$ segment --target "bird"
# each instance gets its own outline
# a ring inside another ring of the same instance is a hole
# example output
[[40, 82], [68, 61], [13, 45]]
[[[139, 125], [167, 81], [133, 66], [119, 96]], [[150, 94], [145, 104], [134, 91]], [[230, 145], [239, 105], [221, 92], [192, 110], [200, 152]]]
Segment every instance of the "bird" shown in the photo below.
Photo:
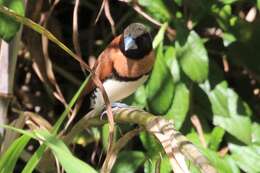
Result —
[[[152, 69], [155, 61], [155, 54], [152, 45], [152, 38], [147, 28], [143, 24], [139, 23], [132, 23], [127, 26], [121, 34], [115, 37], [99, 56], [95, 63], [93, 70], [102, 83], [107, 94], [110, 102], [114, 104], [111, 105], [121, 105], [115, 103], [131, 95], [147, 80]], [[88, 83], [86, 87], [86, 93], [90, 98], [90, 109], [94, 109], [104, 105], [104, 100], [100, 89], [96, 87], [92, 78], [91, 78]]]

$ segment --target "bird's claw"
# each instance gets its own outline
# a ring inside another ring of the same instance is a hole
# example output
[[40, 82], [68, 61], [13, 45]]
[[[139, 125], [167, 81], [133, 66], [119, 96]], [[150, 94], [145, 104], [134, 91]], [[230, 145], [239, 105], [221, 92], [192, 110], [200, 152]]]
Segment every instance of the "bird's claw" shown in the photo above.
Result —
[[[126, 104], [118, 102], [114, 102], [116, 103], [112, 103], [112, 106], [111, 104], [112, 111], [116, 110], [120, 108], [126, 108], [130, 107]], [[103, 116], [106, 115], [107, 115], [107, 110], [104, 110], [101, 114], [101, 119], [103, 119]]]

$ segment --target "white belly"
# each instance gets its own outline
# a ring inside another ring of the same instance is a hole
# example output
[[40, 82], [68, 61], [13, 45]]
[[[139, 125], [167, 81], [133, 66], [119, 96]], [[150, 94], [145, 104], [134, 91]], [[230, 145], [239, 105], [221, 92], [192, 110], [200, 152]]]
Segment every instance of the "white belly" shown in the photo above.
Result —
[[[109, 99], [111, 103], [118, 101], [127, 97], [136, 91], [139, 86], [140, 86], [147, 80], [148, 76], [149, 75], [146, 75], [142, 77], [135, 81], [118, 81], [113, 79], [109, 79], [104, 82], [103, 85], [107, 93]], [[99, 89], [96, 89], [98, 90], [94, 93], [96, 96], [95, 100], [91, 103], [91, 107], [95, 107], [100, 106], [104, 104], [104, 101], [101, 93]]]

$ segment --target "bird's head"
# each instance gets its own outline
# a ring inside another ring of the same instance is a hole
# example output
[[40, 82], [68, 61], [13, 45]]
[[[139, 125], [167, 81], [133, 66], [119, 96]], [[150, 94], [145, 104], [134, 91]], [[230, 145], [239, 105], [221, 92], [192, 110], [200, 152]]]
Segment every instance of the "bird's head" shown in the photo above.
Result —
[[146, 27], [142, 24], [138, 23], [133, 23], [128, 26], [125, 29], [122, 35], [122, 37], [120, 43], [120, 49], [126, 57], [130, 58], [131, 59], [137, 59], [135, 60], [141, 59], [145, 57], [145, 55], [148, 55], [152, 50], [152, 40], [149, 32]]

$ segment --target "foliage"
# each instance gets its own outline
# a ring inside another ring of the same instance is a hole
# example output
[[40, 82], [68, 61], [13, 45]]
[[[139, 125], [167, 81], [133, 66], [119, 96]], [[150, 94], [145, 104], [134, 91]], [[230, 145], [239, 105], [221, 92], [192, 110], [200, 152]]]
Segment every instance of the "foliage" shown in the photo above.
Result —
[[[127, 7], [123, 2], [110, 3], [110, 11], [115, 20], [115, 24], [119, 34], [129, 22], [137, 21], [145, 23], [150, 29], [154, 37], [153, 45], [156, 55], [156, 61], [149, 79], [136, 93], [124, 101], [129, 104], [143, 108], [147, 111], [157, 115], [163, 115], [168, 119], [173, 120], [176, 128], [193, 142], [210, 161], [220, 173], [259, 172], [260, 168], [259, 160], [260, 144], [259, 104], [260, 94], [259, 90], [260, 80], [260, 51], [258, 47], [260, 43], [259, 17], [260, 1], [228, 0], [213, 1], [203, 0], [195, 0], [191, 2], [186, 0], [175, 0], [171, 1], [159, 0], [139, 0], [136, 4], [129, 3]], [[42, 131], [33, 133], [20, 130], [24, 135], [16, 139], [0, 159], [0, 172], [13, 171], [19, 158], [31, 138], [41, 139], [42, 144], [31, 158], [25, 167], [24, 172], [32, 172], [45, 156], [47, 147], [49, 147], [67, 173], [85, 169], [96, 173], [93, 167], [99, 168], [94, 156], [93, 161], [89, 153], [96, 153], [102, 158], [100, 150], [107, 151], [108, 128], [105, 126], [79, 135], [73, 143], [77, 145], [73, 154], [58, 135], [68, 113], [78, 97], [78, 92], [60, 118], [61, 111], [60, 104], [53, 101], [53, 96], [48, 95], [46, 90], [42, 86], [40, 90], [44, 98], [49, 100], [44, 102], [43, 106], [47, 111], [52, 112], [51, 122], [56, 122], [52, 132]], [[166, 173], [171, 171], [169, 161], [162, 151], [162, 147], [154, 137], [145, 132], [140, 132], [139, 137], [133, 138], [125, 148], [118, 156], [112, 172], [140, 172], [153, 173], [159, 171]], [[62, 90], [67, 101], [71, 99], [76, 87], [73, 81], [85, 78], [84, 74], [80, 72], [80, 66], [69, 59], [59, 60], [60, 55], [55, 48], [51, 47], [49, 51], [55, 56], [51, 60], [56, 66], [55, 76], [59, 79], [58, 83], [63, 85]], [[93, 37], [93, 31], [92, 24], [88, 24], [78, 33], [86, 38], [81, 45], [84, 57], [98, 56], [112, 37], [109, 25], [104, 16], [97, 24], [96, 31], [98, 36]], [[9, 18], [0, 14], [0, 37], [6, 40], [10, 40], [18, 29], [19, 25]], [[57, 19], [56, 31], [63, 32], [65, 42], [70, 43], [71, 29], [72, 24], [58, 17], [62, 10], [59, 6], [54, 9], [53, 18]], [[90, 12], [94, 17], [100, 5], [93, 1], [82, 0], [80, 6], [81, 10], [80, 17], [85, 19]], [[24, 9], [21, 5], [21, 1], [8, 1], [0, 0], [0, 4], [4, 4], [19, 14], [24, 15]], [[136, 5], [158, 22], [162, 23], [159, 29], [150, 21], [144, 18], [133, 10]], [[133, 125], [121, 125], [117, 125], [117, 138], [127, 131], [133, 128]], [[38, 85], [42, 85], [32, 69], [31, 73]], [[195, 116], [199, 118], [199, 123], [191, 123], [191, 118]], [[77, 149], [78, 147], [87, 153], [87, 160]], [[194, 172], [200, 172], [191, 162], [190, 169]], [[22, 110], [31, 111], [25, 104], [21, 104]], [[82, 144], [80, 138], [84, 144], [90, 146], [83, 149], [78, 145]], [[176, 30], [176, 36], [169, 32], [169, 28]], [[68, 6], [68, 2], [61, 1], [60, 4]], [[49, 114], [42, 112], [46, 120]], [[21, 98], [21, 102], [25, 102], [26, 98]], [[200, 125], [202, 129], [202, 133], [198, 130]], [[76, 165], [69, 166], [71, 161]], [[80, 86], [82, 90], [86, 83]], [[88, 34], [84, 34], [86, 27]], [[62, 72], [57, 67], [61, 66]], [[52, 106], [47, 106], [49, 101]], [[18, 86], [22, 85], [17, 81]], [[103, 146], [97, 143], [102, 142]], [[75, 157], [80, 157], [82, 161]], [[91, 161], [92, 166], [88, 165]]]

